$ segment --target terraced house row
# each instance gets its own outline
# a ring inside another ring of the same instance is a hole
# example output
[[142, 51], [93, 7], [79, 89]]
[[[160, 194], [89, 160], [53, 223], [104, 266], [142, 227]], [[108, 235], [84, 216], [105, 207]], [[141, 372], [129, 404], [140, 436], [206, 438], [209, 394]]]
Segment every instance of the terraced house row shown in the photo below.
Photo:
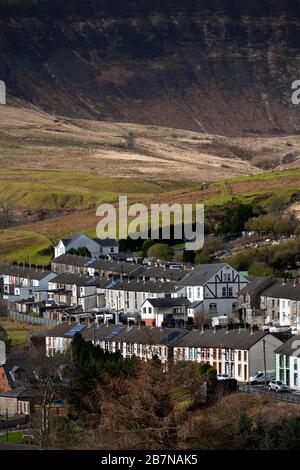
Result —
[[300, 332], [300, 285], [297, 279], [292, 281], [273, 278], [253, 278], [245, 277], [227, 263], [203, 264], [195, 267], [140, 264], [134, 261], [126, 261], [82, 256], [66, 253], [54, 259], [49, 270], [39, 269], [35, 267], [0, 264], [0, 295], [8, 302], [10, 310], [26, 313], [34, 313], [55, 321], [89, 318], [94, 313], [100, 321], [107, 320], [140, 323], [150, 326], [184, 327], [189, 324], [194, 326], [240, 322], [259, 328], [290, 329], [295, 334]]
[[143, 327], [118, 325], [74, 324], [62, 323], [46, 335], [46, 355], [65, 352], [70, 346], [75, 334], [79, 332], [86, 341], [91, 341], [105, 350], [112, 352], [120, 351], [123, 357], [130, 357], [134, 355], [143, 360], [150, 360], [156, 355], [164, 365], [171, 361], [189, 361], [210, 363], [220, 374], [227, 374], [241, 382], [247, 381], [252, 374], [264, 368], [264, 353], [266, 360], [266, 368], [272, 371], [275, 367], [275, 351], [282, 345], [282, 341], [273, 335], [260, 331], [253, 332], [249, 330], [195, 330], [189, 331], [185, 329], [173, 328]]

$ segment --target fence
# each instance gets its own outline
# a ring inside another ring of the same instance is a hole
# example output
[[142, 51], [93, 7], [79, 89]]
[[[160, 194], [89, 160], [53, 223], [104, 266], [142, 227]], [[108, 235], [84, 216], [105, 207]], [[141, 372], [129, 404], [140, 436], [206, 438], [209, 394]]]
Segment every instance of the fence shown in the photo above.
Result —
[[53, 327], [61, 323], [55, 320], [51, 320], [46, 318], [31, 316], [26, 314], [23, 314], [18, 312], [9, 311], [6, 315], [11, 318], [16, 320], [28, 322], [34, 324], [38, 324]]
[[8, 428], [6, 429], [14, 428], [18, 426], [22, 426], [28, 423], [28, 416], [20, 415], [13, 417], [9, 417], [8, 419], [2, 415], [1, 417], [0, 415], [0, 430]]
[[273, 398], [274, 399], [285, 401], [293, 403], [300, 404], [300, 396], [297, 395], [292, 393], [285, 393], [270, 391], [260, 387], [256, 387], [245, 385], [241, 385], [240, 383], [239, 387], [239, 391], [241, 391], [254, 394]]

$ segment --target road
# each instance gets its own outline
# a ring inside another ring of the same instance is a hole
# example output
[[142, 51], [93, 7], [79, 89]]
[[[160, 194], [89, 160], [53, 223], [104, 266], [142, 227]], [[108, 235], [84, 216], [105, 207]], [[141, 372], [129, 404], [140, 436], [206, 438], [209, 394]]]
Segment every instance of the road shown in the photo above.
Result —
[[259, 395], [266, 396], [279, 400], [300, 404], [300, 394], [296, 392], [290, 391], [292, 392], [281, 392], [269, 391], [268, 386], [260, 385], [251, 385], [239, 384], [239, 390], [245, 392], [254, 394]]

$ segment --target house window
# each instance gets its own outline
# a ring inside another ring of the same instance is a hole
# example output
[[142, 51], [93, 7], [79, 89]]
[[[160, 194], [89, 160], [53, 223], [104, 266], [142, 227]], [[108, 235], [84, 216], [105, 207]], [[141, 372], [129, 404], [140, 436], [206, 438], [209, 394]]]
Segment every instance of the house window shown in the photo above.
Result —
[[229, 297], [233, 297], [233, 288], [231, 287], [228, 288], [228, 293]]
[[279, 371], [279, 377], [280, 381], [284, 382], [284, 371], [285, 370], [281, 369]]
[[192, 288], [189, 288], [188, 291], [188, 297], [191, 298], [192, 298]]
[[210, 313], [214, 313], [217, 312], [217, 305], [216, 303], [213, 303], [209, 304], [209, 311]]
[[188, 356], [189, 360], [194, 360], [194, 348], [189, 348], [188, 352]]
[[110, 250], [111, 253], [114, 253], [114, 247], [111, 247]]
[[201, 298], [201, 288], [199, 287], [197, 287], [197, 295], [198, 299]]
[[222, 287], [222, 297], [226, 297], [227, 295], [227, 288], [226, 287]]
[[298, 374], [296, 373], [294, 373], [294, 386], [298, 386]]
[[143, 312], [145, 315], [147, 311], [146, 307], [143, 307]]
[[[241, 351], [238, 351], [238, 361], [241, 361], [241, 355], [242, 357]], [[239, 375], [240, 375], [240, 374], [239, 373]]]
[[244, 360], [246, 363], [247, 359], [247, 351], [244, 351]]
[[283, 368], [284, 366], [284, 355], [280, 355], [279, 358], [279, 367]]
[[152, 312], [152, 307], [149, 307], [148, 309], [148, 313], [151, 314]]
[[229, 350], [227, 349], [225, 349], [225, 360], [228, 361], [229, 359]]
[[230, 282], [231, 280], [231, 274], [229, 273], [225, 273], [224, 275], [224, 279], [226, 282]]
[[238, 368], [238, 376], [241, 377], [242, 373], [242, 367], [239, 363]]

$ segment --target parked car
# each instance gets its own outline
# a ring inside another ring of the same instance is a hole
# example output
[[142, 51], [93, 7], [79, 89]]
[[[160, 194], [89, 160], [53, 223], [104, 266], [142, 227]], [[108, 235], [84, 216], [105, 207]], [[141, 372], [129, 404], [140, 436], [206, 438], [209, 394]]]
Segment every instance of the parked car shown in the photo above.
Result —
[[267, 372], [266, 375], [262, 372], [261, 371], [257, 371], [256, 373], [249, 378], [249, 384], [252, 385], [260, 384], [264, 383], [268, 383], [272, 380], [275, 380], [275, 376], [273, 372]]
[[217, 380], [230, 380], [231, 378], [232, 377], [228, 374], [217, 374]]
[[290, 392], [289, 387], [282, 382], [277, 380], [271, 380], [269, 384], [269, 389], [270, 391], [273, 390], [276, 392]]

